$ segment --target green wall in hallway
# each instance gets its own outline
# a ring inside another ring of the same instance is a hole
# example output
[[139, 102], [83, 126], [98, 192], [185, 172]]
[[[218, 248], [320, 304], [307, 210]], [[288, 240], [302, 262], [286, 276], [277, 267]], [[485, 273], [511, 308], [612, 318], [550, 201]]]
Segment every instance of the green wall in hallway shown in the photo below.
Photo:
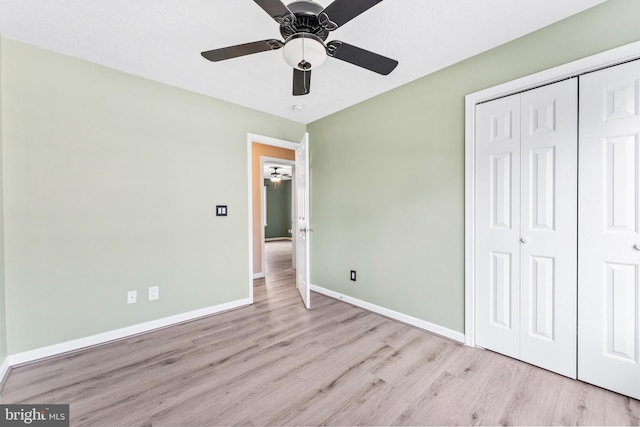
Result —
[[275, 184], [268, 179], [264, 179], [264, 184], [266, 187], [267, 209], [267, 225], [265, 228], [265, 238], [291, 237], [290, 229], [292, 229], [292, 197], [291, 180], [285, 180]]

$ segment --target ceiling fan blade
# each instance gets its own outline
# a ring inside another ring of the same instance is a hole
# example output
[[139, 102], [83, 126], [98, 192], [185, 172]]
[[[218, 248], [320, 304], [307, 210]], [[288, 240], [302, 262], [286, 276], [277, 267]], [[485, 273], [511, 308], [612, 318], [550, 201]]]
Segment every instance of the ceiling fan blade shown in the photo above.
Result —
[[393, 71], [398, 64], [398, 61], [380, 55], [360, 48], [340, 41], [332, 41], [327, 44], [327, 52], [329, 56], [348, 62], [355, 65], [383, 75], [387, 75]]
[[275, 39], [269, 39], [267, 40], [257, 41], [208, 51], [202, 52], [201, 55], [208, 60], [215, 62], [238, 57], [261, 52], [278, 49], [284, 46], [284, 43]]
[[294, 15], [288, 8], [281, 0], [253, 0], [277, 22], [281, 25], [289, 25], [293, 23], [296, 19]]
[[311, 70], [303, 71], [293, 68], [293, 95], [296, 96], [305, 95], [310, 93]]
[[[319, 18], [322, 25], [329, 30], [334, 30], [382, 1], [383, 0], [335, 0], [320, 13]], [[326, 24], [322, 21], [328, 19], [328, 23]]]

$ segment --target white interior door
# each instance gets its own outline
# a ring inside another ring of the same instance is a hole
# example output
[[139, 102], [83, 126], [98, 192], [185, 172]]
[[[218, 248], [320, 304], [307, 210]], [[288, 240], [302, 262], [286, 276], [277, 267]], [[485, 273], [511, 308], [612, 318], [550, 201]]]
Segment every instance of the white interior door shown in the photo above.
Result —
[[296, 227], [295, 231], [296, 241], [296, 284], [306, 308], [310, 308], [310, 292], [309, 283], [310, 279], [309, 264], [309, 236], [310, 232], [309, 219], [309, 162], [308, 133], [305, 134], [296, 151], [295, 161], [296, 211]]
[[577, 80], [571, 79], [476, 106], [476, 278], [476, 341], [478, 345], [574, 378], [576, 374], [577, 202]]
[[636, 61], [581, 76], [580, 95], [580, 172], [579, 185], [580, 193], [579, 212], [580, 216], [579, 239], [579, 329], [578, 378], [605, 388], [640, 399], [640, 298], [639, 279], [640, 257], [640, 182], [640, 150], [639, 146], [640, 124], [640, 61]]
[[520, 310], [520, 262], [520, 98], [518, 94], [476, 106], [476, 209], [476, 341], [477, 345], [515, 358], [519, 358]]
[[577, 106], [577, 79], [571, 79], [521, 93], [521, 195], [520, 278], [521, 312], [520, 359], [527, 362], [576, 379], [577, 325]]
[[295, 270], [296, 269], [297, 249], [296, 240], [297, 242], [297, 235], [296, 231], [297, 221], [297, 217], [296, 212], [297, 208], [296, 203], [296, 192], [295, 165], [294, 163], [293, 169], [291, 185], [291, 218], [289, 219], [289, 223], [291, 228], [292, 244], [292, 259], [291, 268]]

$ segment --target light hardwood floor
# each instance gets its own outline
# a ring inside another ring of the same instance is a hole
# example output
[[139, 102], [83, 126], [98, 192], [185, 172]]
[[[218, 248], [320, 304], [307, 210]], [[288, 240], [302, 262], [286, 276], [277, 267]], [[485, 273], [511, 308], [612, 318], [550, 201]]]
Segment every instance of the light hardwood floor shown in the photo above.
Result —
[[470, 348], [336, 300], [313, 293], [311, 310], [305, 310], [295, 287], [288, 242], [268, 243], [267, 279], [255, 280], [255, 304], [247, 307], [90, 349], [13, 369], [1, 394], [3, 403], [70, 403], [72, 425], [164, 425], [171, 426], [202, 425], [602, 425], [638, 425], [640, 421], [640, 402], [584, 383], [569, 379], [489, 351]]

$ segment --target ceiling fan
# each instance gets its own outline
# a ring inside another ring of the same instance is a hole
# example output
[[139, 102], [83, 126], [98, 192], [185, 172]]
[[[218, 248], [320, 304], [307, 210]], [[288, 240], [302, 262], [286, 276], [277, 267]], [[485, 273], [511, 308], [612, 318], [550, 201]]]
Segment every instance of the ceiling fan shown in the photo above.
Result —
[[272, 167], [273, 171], [270, 176], [270, 180], [275, 183], [282, 181], [284, 179], [291, 179], [291, 175], [285, 173], [285, 174], [278, 172], [279, 167]]
[[398, 61], [337, 40], [324, 43], [330, 32], [336, 29], [382, 1], [383, 0], [334, 0], [330, 5], [323, 9], [321, 5], [309, 0], [298, 0], [286, 5], [280, 0], [253, 0], [280, 25], [280, 32], [285, 41], [274, 39], [268, 39], [206, 51], [201, 53], [204, 58], [215, 62], [261, 52], [283, 48], [283, 55], [286, 62], [293, 67], [293, 96], [310, 94], [311, 70], [321, 65], [327, 56], [342, 60], [385, 76], [396, 68]]

